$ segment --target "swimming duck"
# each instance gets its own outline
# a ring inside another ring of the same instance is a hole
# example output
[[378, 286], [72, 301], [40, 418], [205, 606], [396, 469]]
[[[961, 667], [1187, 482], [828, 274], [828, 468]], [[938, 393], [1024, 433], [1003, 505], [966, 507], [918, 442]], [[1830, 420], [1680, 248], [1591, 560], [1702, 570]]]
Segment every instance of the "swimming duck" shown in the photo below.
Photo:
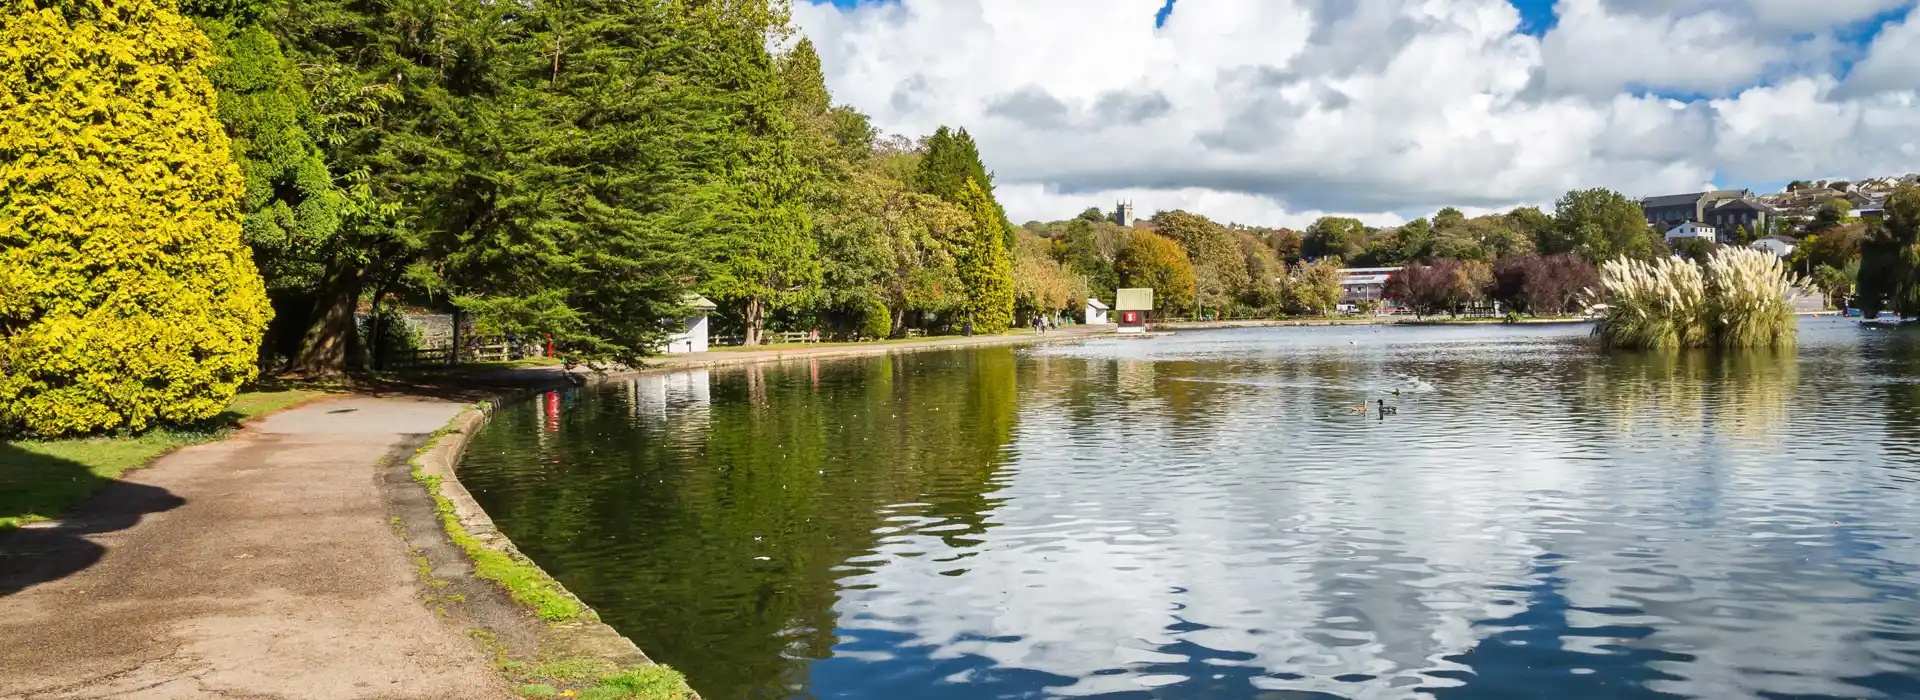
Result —
[[1388, 407], [1384, 406], [1384, 399], [1379, 399], [1377, 402], [1379, 408], [1378, 409], [1381, 416], [1392, 415], [1397, 415], [1397, 407]]
[[1350, 414], [1367, 414], [1370, 409], [1363, 404], [1362, 405], [1350, 408], [1349, 411]]

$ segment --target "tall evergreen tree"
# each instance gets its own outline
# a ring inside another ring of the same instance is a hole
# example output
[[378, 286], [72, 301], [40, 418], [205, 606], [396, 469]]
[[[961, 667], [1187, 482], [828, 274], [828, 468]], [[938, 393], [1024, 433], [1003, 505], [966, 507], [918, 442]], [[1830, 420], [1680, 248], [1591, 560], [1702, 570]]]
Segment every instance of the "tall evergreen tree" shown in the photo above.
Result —
[[959, 203], [972, 219], [973, 227], [972, 233], [958, 253], [958, 272], [967, 296], [962, 308], [962, 318], [971, 321], [976, 332], [996, 333], [1011, 326], [1013, 319], [1014, 296], [1011, 255], [1003, 242], [1002, 218], [983, 188], [969, 180], [962, 189]]
[[465, 172], [456, 143], [473, 102], [467, 97], [490, 88], [499, 32], [517, 29], [517, 23], [501, 20], [521, 6], [460, 3], [425, 12], [401, 0], [315, 0], [288, 4], [274, 23], [286, 51], [305, 66], [327, 163], [344, 182], [346, 195], [339, 234], [318, 256], [322, 270], [314, 307], [292, 368], [303, 373], [330, 374], [344, 369], [358, 344], [355, 312], [365, 295], [377, 304], [390, 293], [407, 285], [433, 287], [434, 261], [426, 254], [430, 234], [440, 227], [448, 198], [460, 196]]
[[263, 24], [268, 9], [264, 0], [190, 0], [181, 4], [211, 41], [216, 61], [208, 76], [219, 93], [218, 115], [232, 142], [233, 160], [240, 166], [245, 184], [242, 235], [252, 250], [275, 306], [275, 332], [269, 335], [267, 352], [296, 353], [323, 272], [320, 261], [339, 233], [344, 198], [321, 154], [317, 118], [297, 65], [285, 55], [277, 38]]
[[1003, 207], [993, 197], [993, 175], [986, 170], [974, 141], [964, 128], [954, 129], [942, 126], [926, 139], [925, 150], [915, 177], [915, 184], [920, 190], [957, 203], [962, 201], [966, 184], [970, 181], [979, 186], [992, 205], [999, 220], [999, 227], [1004, 233], [1003, 245], [1010, 250], [1013, 245], [1012, 231], [1014, 227], [1007, 218]]
[[803, 199], [811, 172], [795, 145], [796, 132], [774, 58], [766, 48], [770, 34], [786, 26], [785, 5], [768, 0], [740, 3], [678, 3], [687, 20], [685, 32], [700, 60], [692, 62], [694, 79], [712, 87], [732, 117], [721, 138], [732, 154], [725, 174], [739, 194], [736, 205], [721, 210], [719, 225], [699, 242], [707, 264], [700, 285], [709, 294], [731, 306], [743, 325], [747, 345], [757, 345], [770, 311], [801, 301], [820, 278], [820, 266]]
[[503, 67], [498, 90], [472, 102], [469, 118], [462, 126], [460, 162], [469, 173], [439, 220], [446, 223], [433, 246], [447, 287], [494, 332], [526, 338], [549, 333], [571, 360], [633, 362], [654, 352], [670, 328], [661, 321], [682, 315], [685, 289], [696, 271], [687, 238], [709, 233], [722, 223], [712, 213], [738, 206], [739, 188], [711, 174], [722, 170], [728, 153], [709, 135], [726, 132], [725, 113], [701, 86], [663, 78], [661, 59], [679, 48], [677, 17], [660, 4], [590, 1], [539, 5], [518, 21], [517, 54], [544, 59]]
[[831, 109], [831, 98], [825, 82], [819, 57], [810, 39], [802, 38], [780, 61], [780, 78], [786, 99], [803, 115], [825, 117]]

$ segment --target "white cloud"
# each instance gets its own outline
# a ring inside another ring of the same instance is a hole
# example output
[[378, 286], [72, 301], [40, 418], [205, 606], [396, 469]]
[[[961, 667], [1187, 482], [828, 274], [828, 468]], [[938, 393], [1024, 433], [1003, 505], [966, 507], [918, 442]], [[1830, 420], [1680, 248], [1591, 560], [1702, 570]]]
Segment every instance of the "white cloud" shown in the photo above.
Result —
[[1913, 17], [1903, 22], [1890, 25], [1873, 41], [1866, 57], [1855, 66], [1848, 79], [1854, 89], [1861, 92], [1896, 91], [1910, 91], [1920, 88], [1920, 17]]
[[[884, 130], [923, 135], [941, 124], [965, 126], [977, 139], [1012, 219], [1057, 219], [1130, 197], [1142, 212], [1182, 207], [1240, 223], [1299, 226], [1323, 212], [1350, 212], [1381, 226], [1450, 205], [1483, 209], [1551, 201], [1570, 188], [1604, 186], [1637, 195], [1792, 179], [1816, 171], [1870, 175], [1910, 169], [1920, 120], [1913, 54], [1920, 54], [1920, 21], [1889, 29], [1870, 50], [1845, 46], [1838, 32], [1914, 0], [1755, 1], [1560, 0], [1558, 25], [1542, 39], [1519, 34], [1520, 14], [1502, 0], [1182, 0], [1162, 30], [1152, 26], [1162, 0], [903, 0], [845, 9], [807, 3], [796, 8], [796, 22], [818, 44], [835, 98], [870, 112]], [[1628, 92], [1637, 86], [1712, 97], [1686, 102]], [[1847, 84], [1831, 75], [1844, 58], [1867, 54]]]

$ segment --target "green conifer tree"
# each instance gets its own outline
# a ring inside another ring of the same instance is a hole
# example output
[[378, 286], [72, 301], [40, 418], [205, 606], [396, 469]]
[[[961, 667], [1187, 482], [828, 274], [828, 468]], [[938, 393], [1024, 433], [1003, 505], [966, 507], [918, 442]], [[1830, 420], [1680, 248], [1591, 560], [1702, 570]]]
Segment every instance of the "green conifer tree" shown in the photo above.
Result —
[[699, 285], [708, 295], [730, 306], [742, 324], [747, 345], [757, 344], [770, 313], [803, 300], [820, 279], [820, 264], [804, 203], [806, 184], [819, 173], [803, 161], [804, 150], [796, 146], [798, 130], [789, 111], [776, 60], [766, 48], [770, 34], [785, 28], [786, 16], [780, 3], [763, 0], [737, 4], [690, 4], [686, 9], [685, 39], [702, 52], [690, 78], [713, 88], [729, 120], [717, 135], [727, 152], [726, 183], [737, 195], [720, 214], [718, 224], [699, 241], [706, 267]]
[[973, 232], [956, 256], [959, 276], [966, 291], [966, 298], [962, 308], [962, 318], [971, 321], [975, 332], [994, 333], [1007, 329], [1013, 323], [1014, 295], [1011, 254], [1002, 243], [1004, 236], [1001, 217], [983, 188], [969, 180], [960, 192], [959, 206], [973, 219]]
[[189, 20], [157, 0], [4, 0], [0, 2], [0, 33], [10, 45], [0, 56], [0, 202], [0, 427], [53, 435], [196, 421], [214, 416], [257, 371], [257, 349], [270, 315], [263, 284], [240, 234], [242, 183], [214, 109], [216, 94], [204, 73], [212, 61], [208, 42]]
[[999, 221], [999, 227], [1004, 233], [1002, 244], [1010, 250], [1013, 245], [1013, 226], [993, 194], [993, 176], [985, 168], [976, 144], [964, 128], [956, 129], [941, 126], [926, 141], [925, 150], [915, 174], [915, 184], [921, 191], [938, 196], [950, 202], [961, 202], [967, 182], [971, 181], [979, 186], [991, 203]]
[[266, 353], [295, 354], [324, 271], [320, 263], [338, 238], [345, 199], [324, 160], [318, 138], [318, 119], [296, 63], [283, 53], [280, 43], [261, 23], [266, 10], [261, 0], [190, 0], [181, 4], [211, 41], [217, 61], [207, 75], [219, 93], [218, 115], [230, 138], [235, 162], [240, 166], [245, 184], [242, 236], [252, 249], [276, 311]]

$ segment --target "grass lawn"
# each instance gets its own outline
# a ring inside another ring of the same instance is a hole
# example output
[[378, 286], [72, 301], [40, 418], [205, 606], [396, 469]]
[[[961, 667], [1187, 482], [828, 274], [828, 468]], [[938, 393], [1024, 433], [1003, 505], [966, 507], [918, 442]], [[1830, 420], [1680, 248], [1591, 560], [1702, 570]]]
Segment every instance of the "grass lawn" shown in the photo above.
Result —
[[16, 528], [25, 523], [58, 517], [106, 483], [177, 448], [217, 440], [233, 430], [239, 422], [324, 396], [326, 392], [308, 389], [241, 392], [230, 404], [228, 410], [200, 427], [156, 429], [130, 438], [109, 436], [53, 440], [22, 440], [0, 443], [0, 531]]

